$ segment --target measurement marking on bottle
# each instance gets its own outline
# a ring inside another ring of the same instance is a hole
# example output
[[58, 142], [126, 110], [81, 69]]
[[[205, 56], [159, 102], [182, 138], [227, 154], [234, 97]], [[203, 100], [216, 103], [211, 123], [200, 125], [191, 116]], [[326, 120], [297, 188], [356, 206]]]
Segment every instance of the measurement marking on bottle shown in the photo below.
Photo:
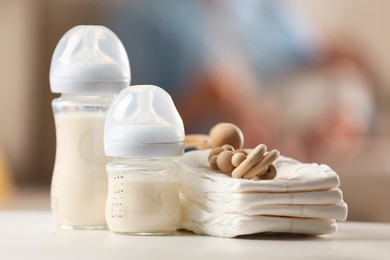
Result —
[[124, 178], [123, 174], [118, 176], [113, 176], [112, 179], [113, 180], [111, 184], [113, 189], [111, 190], [112, 194], [111, 212], [111, 217], [114, 219], [122, 218], [126, 215], [125, 211], [126, 212], [125, 208], [123, 208], [125, 204], [123, 203], [125, 190], [124, 189]]

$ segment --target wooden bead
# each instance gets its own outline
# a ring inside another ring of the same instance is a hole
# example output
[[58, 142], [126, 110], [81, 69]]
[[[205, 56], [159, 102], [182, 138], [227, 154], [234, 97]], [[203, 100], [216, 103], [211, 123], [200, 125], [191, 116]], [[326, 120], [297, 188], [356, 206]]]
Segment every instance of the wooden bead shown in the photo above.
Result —
[[211, 157], [215, 155], [217, 155], [224, 151], [225, 151], [225, 149], [221, 147], [215, 147], [217, 148], [213, 148], [210, 152], [208, 158], [209, 161]]
[[234, 153], [233, 157], [232, 155], [231, 163], [232, 163], [234, 167], [238, 167], [246, 158], [247, 156], [243, 153]]
[[217, 163], [217, 159], [218, 155], [213, 155], [209, 160], [210, 167], [215, 170], [218, 170], [219, 169]]
[[248, 152], [244, 149], [237, 149], [239, 150], [235, 150], [234, 153], [241, 153], [247, 156], [248, 154]]
[[231, 159], [234, 153], [231, 151], [222, 151], [217, 157], [217, 165], [220, 170], [225, 173], [229, 173], [229, 174], [233, 171], [234, 167], [231, 162]]
[[231, 123], [220, 123], [211, 128], [211, 129], [209, 133], [210, 140], [212, 145], [212, 147], [218, 147], [227, 144], [231, 145], [235, 149], [240, 149], [243, 147], [244, 139], [242, 131], [235, 125]]
[[235, 150], [234, 147], [229, 144], [226, 144], [221, 147], [224, 149], [230, 151], [234, 151]]

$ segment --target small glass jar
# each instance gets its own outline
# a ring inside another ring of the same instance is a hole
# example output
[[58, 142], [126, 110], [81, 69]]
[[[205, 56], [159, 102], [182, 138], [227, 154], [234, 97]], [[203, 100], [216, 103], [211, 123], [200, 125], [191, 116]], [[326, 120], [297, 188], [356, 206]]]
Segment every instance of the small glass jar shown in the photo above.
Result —
[[105, 168], [110, 158], [104, 155], [103, 143], [104, 123], [109, 106], [114, 98], [114, 94], [99, 95], [62, 94], [60, 98], [53, 100], [52, 104], [54, 115], [57, 141], [56, 148], [56, 157], [51, 186], [51, 207], [53, 216], [56, 224], [62, 229], [105, 229], [106, 225], [104, 209], [107, 192], [107, 177]]
[[179, 226], [180, 216], [179, 183], [179, 165], [174, 158], [146, 159], [131, 159], [121, 158], [114, 162], [108, 163], [107, 168], [109, 186], [106, 207], [106, 219], [110, 230], [116, 233], [130, 234], [135, 235], [169, 235], [174, 233]]

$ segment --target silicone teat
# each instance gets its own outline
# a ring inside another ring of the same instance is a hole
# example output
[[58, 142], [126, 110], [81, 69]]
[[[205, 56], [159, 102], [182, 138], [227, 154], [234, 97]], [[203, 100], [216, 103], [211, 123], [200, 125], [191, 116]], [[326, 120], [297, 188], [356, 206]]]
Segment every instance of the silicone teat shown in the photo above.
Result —
[[123, 45], [117, 36], [107, 28], [103, 26], [93, 26], [81, 25], [73, 28], [66, 33], [58, 43], [52, 58], [50, 73], [50, 83], [52, 92], [59, 93], [82, 93], [86, 94], [105, 93], [117, 93], [130, 84], [130, 67], [126, 51]]
[[152, 91], [147, 88], [142, 88], [137, 90], [137, 107], [135, 112], [129, 117], [125, 120], [130, 124], [141, 125], [170, 125], [166, 120], [156, 113], [153, 107], [153, 100], [154, 96]]
[[106, 154], [110, 156], [120, 156], [124, 157], [133, 156], [181, 156], [184, 151], [184, 128], [183, 123], [177, 111], [169, 94], [159, 87], [150, 85], [144, 85], [142, 86], [131, 86], [122, 91], [114, 101], [109, 110], [105, 126], [105, 137], [104, 141]]
[[[99, 45], [99, 34], [90, 28], [84, 28], [85, 32], [81, 36], [82, 47], [78, 52], [74, 53], [73, 57], [71, 57], [71, 62], [78, 63], [106, 64], [114, 64], [116, 61], [102, 51]], [[78, 37], [80, 40], [80, 36], [75, 36]]]

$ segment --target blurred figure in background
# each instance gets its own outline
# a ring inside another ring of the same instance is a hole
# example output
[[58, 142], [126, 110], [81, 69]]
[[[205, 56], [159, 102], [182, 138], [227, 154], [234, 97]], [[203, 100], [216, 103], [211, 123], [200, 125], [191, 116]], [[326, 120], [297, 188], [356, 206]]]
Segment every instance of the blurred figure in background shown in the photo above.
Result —
[[375, 84], [369, 72], [361, 62], [355, 59], [355, 54], [346, 53], [333, 57], [333, 52], [328, 52], [324, 60], [312, 67], [281, 80], [277, 84], [274, 94], [282, 108], [281, 115], [282, 126], [280, 143], [286, 152], [292, 156], [296, 154], [300, 159], [330, 163], [336, 163], [361, 153], [370, 142], [375, 133], [376, 114], [374, 92], [372, 88]]
[[360, 149], [369, 133], [372, 121], [373, 99], [366, 73], [352, 55], [339, 55], [336, 61], [331, 59], [333, 51], [322, 38], [320, 33], [301, 11], [295, 8], [291, 1], [248, 0], [244, 1], [220, 0], [187, 1], [169, 0], [162, 2], [148, 0], [138, 1], [125, 2], [112, 12], [105, 21], [121, 38], [128, 52], [132, 70], [132, 84], [155, 84], [164, 88], [172, 95], [185, 124], [187, 133], [206, 133], [216, 122], [227, 121], [237, 124], [244, 131], [246, 147], [252, 147], [260, 143], [280, 149], [283, 154], [305, 161], [317, 160], [324, 156], [342, 154], [351, 149]]

